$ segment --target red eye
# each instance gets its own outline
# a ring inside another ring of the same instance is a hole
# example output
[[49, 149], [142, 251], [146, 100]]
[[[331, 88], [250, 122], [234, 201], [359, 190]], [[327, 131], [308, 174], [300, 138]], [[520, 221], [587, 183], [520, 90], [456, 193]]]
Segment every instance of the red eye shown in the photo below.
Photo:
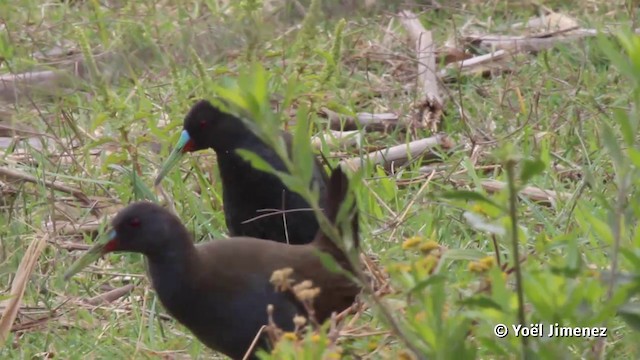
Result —
[[139, 218], [133, 218], [129, 221], [129, 225], [132, 227], [138, 227], [141, 223]]
[[205, 120], [201, 120], [199, 123], [200, 128], [203, 129], [207, 126], [205, 125], [207, 125]]

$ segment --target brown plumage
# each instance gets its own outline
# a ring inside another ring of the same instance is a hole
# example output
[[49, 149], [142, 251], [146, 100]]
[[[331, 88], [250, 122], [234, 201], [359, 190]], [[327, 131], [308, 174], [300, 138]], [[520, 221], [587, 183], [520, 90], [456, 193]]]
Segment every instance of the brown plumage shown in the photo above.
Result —
[[[112, 222], [113, 229], [106, 242], [97, 245], [85, 255], [86, 259], [81, 259], [66, 273], [68, 278], [99, 255], [114, 251], [142, 252], [148, 260], [150, 278], [159, 298], [169, 313], [188, 328], [206, 345], [235, 359], [242, 358], [261, 327], [268, 324], [267, 305], [274, 305], [273, 321], [283, 330], [290, 331], [294, 329], [293, 319], [294, 315], [308, 315], [304, 307], [290, 292], [277, 292], [269, 281], [273, 272], [285, 268], [293, 268], [292, 280], [312, 280], [313, 287], [320, 287], [320, 292], [313, 302], [316, 321], [323, 322], [334, 312], [342, 311], [351, 305], [361, 289], [348, 278], [325, 268], [318, 257], [319, 250], [328, 253], [347, 270], [351, 269], [343, 252], [321, 230], [309, 245], [291, 245], [245, 237], [231, 238], [194, 245], [186, 229], [177, 217], [154, 203], [140, 202], [130, 205], [119, 213]], [[334, 221], [347, 193], [348, 179], [338, 167], [332, 174], [329, 181], [326, 213], [330, 221]], [[353, 245], [358, 247], [357, 210], [354, 202], [347, 218], [337, 224], [339, 229], [351, 228]], [[265, 337], [258, 342], [258, 348], [269, 348]]]

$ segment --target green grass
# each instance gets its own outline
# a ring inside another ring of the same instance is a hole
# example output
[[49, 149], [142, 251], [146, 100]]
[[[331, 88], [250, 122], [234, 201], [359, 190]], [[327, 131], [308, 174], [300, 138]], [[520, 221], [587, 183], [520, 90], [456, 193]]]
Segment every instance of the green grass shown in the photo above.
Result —
[[[637, 107], [640, 103], [640, 45], [610, 38], [577, 41], [509, 62], [510, 72], [490, 78], [468, 75], [448, 84], [442, 128], [458, 145], [442, 161], [447, 166], [427, 182], [418, 160], [392, 173], [367, 165], [356, 189], [361, 215], [361, 231], [364, 248], [391, 277], [381, 300], [398, 321], [402, 335], [392, 330], [379, 308], [374, 306], [358, 314], [337, 343], [344, 357], [395, 358], [405, 355], [407, 341], [430, 358], [522, 358], [522, 339], [510, 335], [501, 340], [492, 334], [494, 325], [518, 323], [518, 301], [511, 226], [517, 217], [526, 323], [608, 327], [602, 358], [638, 359], [640, 249], [638, 176]], [[253, 73], [253, 62], [260, 62], [271, 76], [266, 87], [282, 121], [307, 106], [312, 135], [326, 128], [326, 120], [314, 114], [322, 106], [347, 115], [359, 112], [394, 112], [408, 120], [416, 99], [414, 49], [397, 20], [388, 29], [389, 13], [402, 8], [397, 2], [368, 9], [351, 8], [342, 12], [332, 0], [323, 2], [333, 16], [318, 16], [301, 27], [302, 18], [292, 7], [277, 16], [267, 16], [257, 2], [192, 1], [152, 0], [124, 2], [19, 0], [14, 3], [1, 2], [0, 75], [50, 69], [80, 70], [84, 78], [38, 87], [35, 91], [0, 101], [0, 125], [22, 126], [41, 134], [43, 151], [20, 141], [12, 148], [0, 148], [0, 166], [79, 189], [107, 215], [136, 198], [129, 173], [134, 169], [148, 186], [177, 137], [185, 114], [195, 98], [213, 98], [223, 88]], [[21, 311], [0, 354], [1, 358], [157, 358], [163, 356], [217, 357], [184, 328], [167, 317], [144, 275], [144, 263], [139, 255], [110, 255], [67, 283], [61, 276], [78, 254], [65, 249], [71, 243], [92, 243], [92, 231], [56, 236], [46, 223], [81, 224], [96, 219], [85, 205], [68, 194], [41, 185], [0, 178], [0, 299], [9, 294], [11, 282], [29, 244], [48, 232], [53, 237], [40, 256], [26, 288]], [[198, 241], [225, 235], [220, 184], [212, 150], [190, 155], [163, 183], [182, 219]], [[456, 37], [463, 26], [474, 21], [484, 26], [476, 28], [485, 33], [514, 33], [508, 27], [538, 14], [534, 2], [458, 2], [420, 15], [438, 45]], [[544, 5], [573, 18], [588, 29], [612, 25], [617, 30], [633, 27], [636, 21], [623, 1], [551, 1]], [[514, 163], [515, 186], [529, 185], [570, 195], [549, 206], [521, 197], [516, 209], [510, 209], [510, 191], [489, 194], [481, 187], [482, 180], [508, 180], [505, 168]], [[599, 341], [585, 338], [528, 339], [528, 348], [535, 358], [594, 358]], [[277, 359], [309, 359], [337, 357], [337, 347], [326, 348], [326, 333], [281, 343]], [[361, 148], [329, 156], [336, 148], [323, 148], [334, 164], [346, 157], [432, 135], [425, 129], [413, 135], [366, 133]], [[85, 300], [130, 282], [137, 284], [130, 294], [108, 305], [90, 306]], [[489, 223], [500, 229], [489, 232], [478, 228]], [[414, 246], [405, 239], [418, 236]]]

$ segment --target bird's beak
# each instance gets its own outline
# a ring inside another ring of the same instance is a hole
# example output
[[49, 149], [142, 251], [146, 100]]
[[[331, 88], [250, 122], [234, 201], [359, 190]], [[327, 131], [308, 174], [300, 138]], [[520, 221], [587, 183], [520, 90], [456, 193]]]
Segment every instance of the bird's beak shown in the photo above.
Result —
[[118, 250], [119, 246], [119, 240], [116, 231], [113, 230], [106, 235], [102, 237], [83, 255], [68, 269], [64, 275], [64, 279], [67, 280], [74, 275], [105, 254]]
[[183, 130], [177, 144], [172, 151], [169, 156], [162, 165], [161, 169], [154, 182], [154, 186], [158, 186], [162, 180], [169, 172], [179, 161], [182, 157], [185, 152], [189, 152], [194, 150], [194, 144], [192, 140], [186, 130]]

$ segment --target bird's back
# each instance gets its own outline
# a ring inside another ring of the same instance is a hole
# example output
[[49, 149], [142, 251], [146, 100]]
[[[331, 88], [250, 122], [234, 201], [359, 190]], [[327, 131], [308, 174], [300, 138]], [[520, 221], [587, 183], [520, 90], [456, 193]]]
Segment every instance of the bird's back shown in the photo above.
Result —
[[[288, 189], [277, 176], [255, 169], [235, 152], [218, 153], [218, 162], [223, 185], [223, 198], [225, 210], [225, 220], [231, 236], [245, 236], [271, 240], [284, 243], [297, 244], [306, 244], [311, 242], [315, 236], [319, 226], [315, 215], [311, 209], [309, 203], [298, 194]], [[256, 153], [278, 171], [286, 171], [284, 164], [275, 151], [256, 138], [243, 144], [242, 148]], [[325, 204], [327, 175], [320, 163], [314, 159], [314, 164], [312, 182], [319, 190], [320, 207]], [[284, 133], [285, 139], [289, 138], [288, 133]]]

